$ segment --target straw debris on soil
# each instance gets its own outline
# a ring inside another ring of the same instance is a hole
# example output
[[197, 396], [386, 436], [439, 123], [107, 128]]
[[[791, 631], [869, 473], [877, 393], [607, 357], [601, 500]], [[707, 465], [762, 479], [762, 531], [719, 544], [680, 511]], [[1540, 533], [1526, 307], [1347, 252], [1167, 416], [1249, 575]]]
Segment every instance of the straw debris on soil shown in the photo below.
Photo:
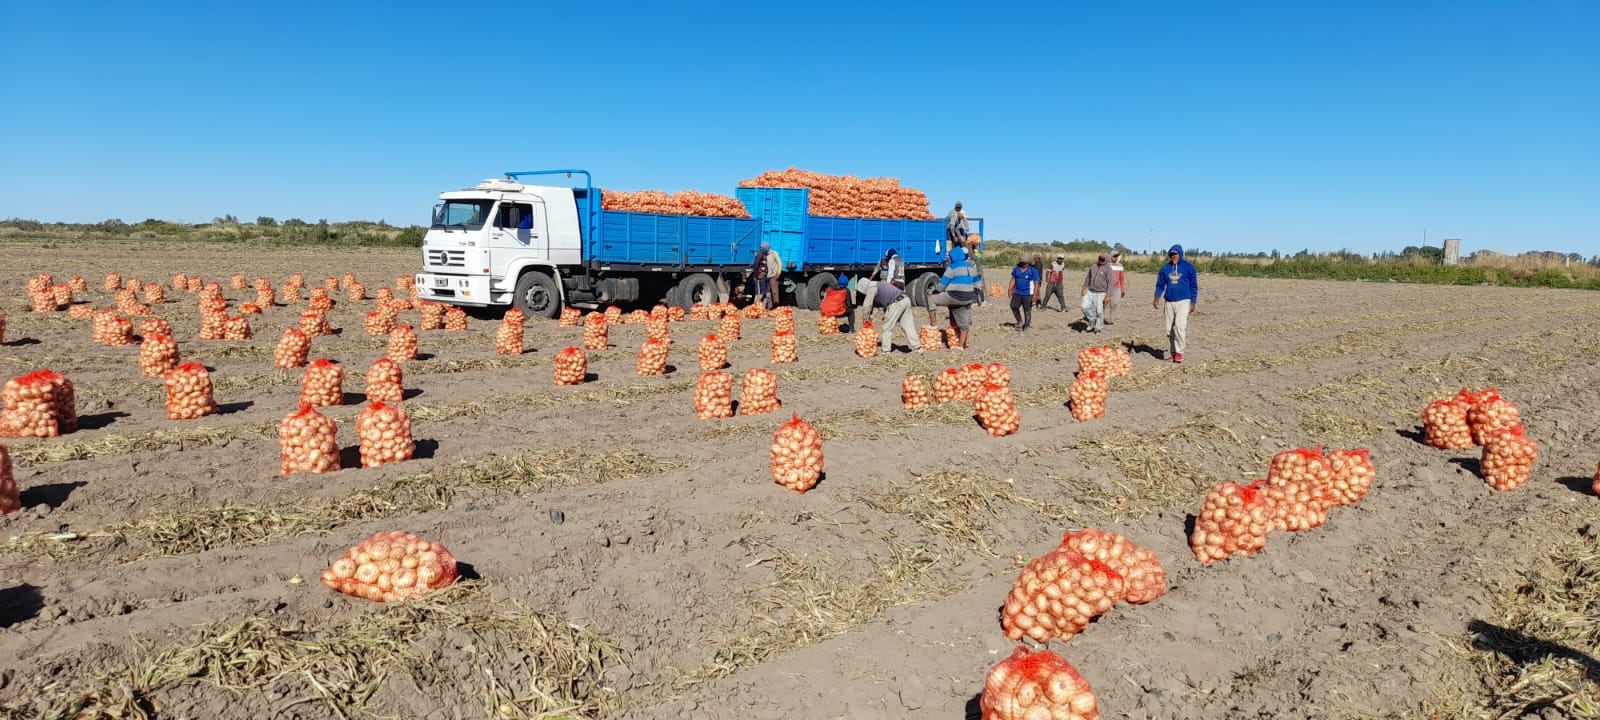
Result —
[[874, 565], [866, 579], [846, 579], [829, 571], [841, 566], [828, 557], [801, 557], [787, 549], [764, 546], [771, 553], [757, 563], [771, 564], [777, 577], [756, 602], [755, 621], [758, 627], [720, 646], [706, 664], [680, 678], [676, 685], [680, 690], [699, 683], [723, 677], [776, 656], [832, 638], [875, 618], [894, 607], [947, 595], [957, 589], [936, 572], [944, 560], [924, 545], [891, 545], [888, 558]]
[[992, 523], [998, 516], [1000, 502], [1011, 503], [1056, 520], [1067, 517], [1066, 510], [1052, 504], [1018, 496], [1012, 482], [988, 475], [945, 470], [920, 476], [909, 482], [893, 482], [885, 492], [857, 494], [858, 499], [872, 509], [888, 514], [904, 516], [923, 528], [972, 550], [993, 557], [999, 556], [988, 543]]
[[[261, 616], [205, 627], [194, 642], [173, 645], [107, 673], [94, 682], [59, 682], [43, 677], [44, 687], [24, 700], [0, 707], [6, 717], [51, 719], [82, 718], [146, 718], [159, 716], [164, 692], [181, 687], [213, 688], [245, 697], [234, 701], [248, 708], [270, 702], [276, 715], [296, 706], [314, 702], [339, 718], [391, 716], [410, 709], [373, 706], [383, 687], [398, 678], [444, 703], [480, 707], [494, 718], [601, 718], [618, 706], [618, 694], [601, 679], [606, 669], [618, 661], [618, 651], [604, 638], [544, 614], [493, 600], [479, 581], [465, 581], [416, 601], [399, 603], [318, 629], [284, 626]], [[453, 663], [451, 643], [438, 642], [446, 635], [468, 634], [472, 655], [465, 662]], [[32, 685], [31, 678], [19, 678], [17, 685]]]
[[183, 449], [210, 446], [233, 439], [249, 437], [276, 437], [278, 422], [249, 425], [218, 427], [199, 426], [174, 430], [160, 430], [130, 435], [108, 434], [81, 440], [20, 442], [11, 447], [12, 459], [18, 468], [48, 463], [90, 459], [95, 457], [169, 448]]
[[1115, 521], [1134, 519], [1192, 502], [1196, 494], [1205, 492], [1219, 482], [1179, 446], [1212, 448], [1224, 444], [1242, 448], [1264, 464], [1265, 458], [1250, 449], [1232, 428], [1209, 417], [1201, 417], [1173, 428], [1150, 432], [1117, 432], [1085, 438], [1069, 445], [1066, 449], [1085, 453], [1089, 458], [1110, 464], [1118, 469], [1122, 478], [1107, 478], [1115, 490], [1109, 490], [1093, 483], [1083, 483], [1079, 502]]
[[1493, 618], [1471, 620], [1465, 629], [1466, 637], [1452, 643], [1455, 653], [1471, 672], [1453, 672], [1451, 687], [1441, 688], [1426, 706], [1429, 717], [1471, 717], [1513, 720], [1528, 717], [1563, 717], [1600, 718], [1600, 614], [1600, 543], [1582, 537], [1559, 542], [1541, 562], [1499, 583]]
[[[460, 494], [500, 494], [529, 495], [565, 487], [599, 484], [618, 479], [651, 476], [678, 467], [675, 462], [659, 459], [629, 448], [594, 454], [563, 450], [529, 452], [506, 458], [493, 458], [475, 463], [441, 466], [335, 499], [312, 499], [296, 504], [255, 508], [226, 506], [155, 514], [99, 531], [81, 534], [33, 534], [14, 537], [0, 551], [7, 555], [30, 554], [55, 557], [83, 555], [125, 543], [135, 544], [142, 556], [179, 555], [202, 552], [216, 547], [257, 545], [304, 534], [325, 532], [355, 522], [449, 508]], [[140, 554], [123, 560], [138, 560]]]

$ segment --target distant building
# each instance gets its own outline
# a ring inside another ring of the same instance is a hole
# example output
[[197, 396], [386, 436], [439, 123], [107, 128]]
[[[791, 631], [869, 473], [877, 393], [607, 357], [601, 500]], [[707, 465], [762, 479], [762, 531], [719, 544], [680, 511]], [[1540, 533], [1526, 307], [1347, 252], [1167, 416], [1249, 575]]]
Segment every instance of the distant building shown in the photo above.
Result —
[[1443, 264], [1448, 265], [1457, 265], [1460, 261], [1460, 245], [1461, 241], [1458, 239], [1445, 239], [1443, 242]]

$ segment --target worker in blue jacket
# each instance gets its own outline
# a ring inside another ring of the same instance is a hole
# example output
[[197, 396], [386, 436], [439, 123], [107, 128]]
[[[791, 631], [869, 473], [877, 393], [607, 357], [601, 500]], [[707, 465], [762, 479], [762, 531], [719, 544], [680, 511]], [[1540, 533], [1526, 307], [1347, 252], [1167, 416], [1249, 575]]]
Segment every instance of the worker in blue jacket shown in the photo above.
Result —
[[1171, 349], [1170, 360], [1175, 363], [1182, 363], [1186, 340], [1187, 319], [1190, 313], [1198, 309], [1198, 281], [1196, 268], [1183, 258], [1183, 246], [1175, 244], [1168, 251], [1169, 262], [1161, 267], [1157, 274], [1153, 307], [1160, 308], [1165, 301], [1165, 324]]

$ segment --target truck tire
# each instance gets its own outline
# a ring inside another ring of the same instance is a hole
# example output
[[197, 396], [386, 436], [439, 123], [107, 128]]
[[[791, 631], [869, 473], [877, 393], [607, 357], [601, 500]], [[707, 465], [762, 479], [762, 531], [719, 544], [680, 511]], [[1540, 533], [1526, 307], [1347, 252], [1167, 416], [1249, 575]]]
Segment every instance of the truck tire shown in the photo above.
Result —
[[832, 273], [823, 272], [811, 277], [805, 285], [805, 292], [806, 301], [803, 309], [815, 311], [820, 309], [821, 303], [828, 289], [832, 288], [838, 280]]
[[559, 316], [562, 306], [560, 296], [555, 281], [548, 275], [541, 271], [526, 271], [518, 279], [513, 295], [513, 305], [524, 312], [527, 317], [541, 317], [553, 319]]
[[709, 273], [695, 273], [684, 278], [676, 287], [676, 292], [671, 295], [673, 304], [686, 310], [697, 303], [709, 305], [721, 302], [716, 281]]
[[938, 283], [939, 277], [938, 273], [929, 272], [921, 275], [910, 282], [909, 287], [913, 305], [919, 307], [927, 307], [932, 288]]

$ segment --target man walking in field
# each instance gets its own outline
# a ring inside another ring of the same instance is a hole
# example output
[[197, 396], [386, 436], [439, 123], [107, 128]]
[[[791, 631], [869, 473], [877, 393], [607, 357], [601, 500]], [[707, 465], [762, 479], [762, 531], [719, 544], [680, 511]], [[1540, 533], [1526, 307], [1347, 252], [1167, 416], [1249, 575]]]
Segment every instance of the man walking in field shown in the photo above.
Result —
[[1114, 250], [1110, 255], [1110, 266], [1113, 276], [1111, 290], [1107, 295], [1103, 322], [1107, 325], [1114, 325], [1115, 314], [1122, 298], [1126, 293], [1125, 267], [1121, 264], [1121, 252]]
[[1113, 284], [1113, 275], [1109, 263], [1109, 257], [1105, 254], [1100, 254], [1095, 265], [1089, 267], [1080, 293], [1086, 332], [1102, 333], [1104, 327], [1104, 302]]
[[1063, 289], [1064, 281], [1064, 255], [1058, 255], [1054, 262], [1044, 271], [1044, 291], [1038, 306], [1042, 309], [1047, 309], [1049, 301], [1052, 296], [1056, 298], [1060, 305], [1059, 311], [1066, 311]]
[[1182, 363], [1186, 340], [1187, 316], [1198, 308], [1198, 287], [1197, 272], [1194, 266], [1183, 258], [1183, 246], [1175, 244], [1169, 250], [1169, 262], [1158, 270], [1153, 307], [1160, 308], [1165, 301], [1165, 326], [1168, 332], [1171, 351], [1171, 362]]

